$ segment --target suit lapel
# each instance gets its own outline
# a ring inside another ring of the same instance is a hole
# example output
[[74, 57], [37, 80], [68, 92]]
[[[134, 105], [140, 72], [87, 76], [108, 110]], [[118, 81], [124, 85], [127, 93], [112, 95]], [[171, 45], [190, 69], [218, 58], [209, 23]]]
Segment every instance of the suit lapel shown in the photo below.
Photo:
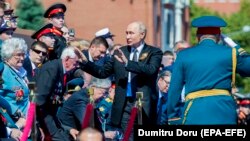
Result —
[[140, 54], [139, 55], [139, 60], [138, 61], [140, 62], [146, 60], [147, 56], [148, 58], [148, 54], [150, 51], [148, 50], [150, 50], [149, 46], [145, 44]]
[[131, 50], [132, 50], [130, 46], [127, 46], [124, 50], [123, 52], [124, 54], [127, 58], [129, 61]]

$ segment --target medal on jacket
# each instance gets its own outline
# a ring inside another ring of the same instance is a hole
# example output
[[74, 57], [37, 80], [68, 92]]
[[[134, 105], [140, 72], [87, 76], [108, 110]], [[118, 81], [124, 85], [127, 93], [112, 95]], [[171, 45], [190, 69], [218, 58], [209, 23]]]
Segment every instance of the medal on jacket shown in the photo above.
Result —
[[52, 104], [61, 104], [63, 102], [59, 99], [61, 98], [57, 95], [54, 95], [52, 100]]
[[20, 101], [23, 100], [24, 92], [22, 89], [17, 90], [15, 91], [16, 101]]

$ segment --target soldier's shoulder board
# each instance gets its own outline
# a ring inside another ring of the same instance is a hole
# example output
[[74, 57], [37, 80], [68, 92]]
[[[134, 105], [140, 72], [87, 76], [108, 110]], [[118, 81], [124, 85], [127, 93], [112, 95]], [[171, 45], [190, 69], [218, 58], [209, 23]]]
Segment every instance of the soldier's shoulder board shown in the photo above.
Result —
[[237, 51], [239, 54], [240, 55], [244, 55], [248, 53], [242, 48], [238, 48]]

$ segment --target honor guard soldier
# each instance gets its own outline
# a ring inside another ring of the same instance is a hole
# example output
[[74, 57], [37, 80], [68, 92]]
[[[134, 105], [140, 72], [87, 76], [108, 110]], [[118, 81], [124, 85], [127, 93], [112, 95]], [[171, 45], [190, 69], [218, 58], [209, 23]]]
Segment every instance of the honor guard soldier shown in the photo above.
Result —
[[57, 3], [49, 7], [44, 14], [44, 17], [48, 19], [51, 24], [53, 24], [53, 32], [54, 32], [56, 36], [55, 37], [55, 42], [54, 47], [53, 56], [51, 56], [51, 59], [56, 59], [60, 58], [61, 54], [63, 50], [67, 46], [66, 39], [62, 36], [63, 34], [61, 30], [61, 29], [65, 23], [64, 18], [64, 14], [66, 11], [66, 7], [65, 5], [61, 3]]
[[236, 113], [237, 106], [235, 100], [231, 95], [231, 91], [235, 77], [235, 72], [239, 73], [242, 76], [250, 76], [250, 56], [241, 48], [232, 48], [218, 44], [221, 36], [221, 27], [226, 27], [227, 23], [221, 18], [214, 16], [203, 16], [192, 20], [192, 26], [197, 28], [197, 34], [198, 44], [193, 47], [185, 49], [179, 53], [173, 69], [173, 72], [169, 90], [168, 101], [169, 104], [167, 109], [170, 122], [173, 117], [180, 98], [183, 86], [185, 85], [185, 102], [184, 111], [182, 117], [182, 124], [191, 125], [202, 125], [233, 124], [237, 124], [237, 111]]

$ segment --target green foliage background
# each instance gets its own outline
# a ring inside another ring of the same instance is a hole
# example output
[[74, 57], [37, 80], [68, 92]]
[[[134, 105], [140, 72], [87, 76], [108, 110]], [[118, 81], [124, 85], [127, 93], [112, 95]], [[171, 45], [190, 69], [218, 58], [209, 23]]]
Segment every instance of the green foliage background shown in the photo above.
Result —
[[[208, 9], [206, 9], [199, 7], [192, 2], [191, 3], [191, 9], [190, 7], [191, 13], [190, 11], [191, 20], [200, 16], [209, 15], [216, 15], [225, 19], [228, 25], [227, 27], [223, 28], [222, 29], [222, 33], [223, 33], [229, 36], [237, 43], [249, 53], [250, 53], [250, 32], [244, 32], [243, 33], [242, 28], [247, 25], [250, 26], [250, 1], [248, 0], [241, 0], [241, 6], [240, 11], [229, 16], [225, 15], [221, 15]], [[236, 83], [241, 93], [250, 93], [250, 79], [248, 78], [243, 78], [238, 75], [236, 77]], [[195, 37], [196, 29], [194, 28], [189, 27], [191, 28], [191, 39], [190, 43], [194, 45], [195, 44], [197, 43], [196, 36]], [[250, 63], [249, 66], [250, 68]]]
[[41, 4], [40, 0], [18, 0], [16, 9], [16, 13], [15, 14], [19, 17], [18, 20], [18, 27], [24, 29], [37, 30], [43, 25], [45, 21], [44, 20], [43, 13], [44, 15], [44, 9], [42, 3]]

